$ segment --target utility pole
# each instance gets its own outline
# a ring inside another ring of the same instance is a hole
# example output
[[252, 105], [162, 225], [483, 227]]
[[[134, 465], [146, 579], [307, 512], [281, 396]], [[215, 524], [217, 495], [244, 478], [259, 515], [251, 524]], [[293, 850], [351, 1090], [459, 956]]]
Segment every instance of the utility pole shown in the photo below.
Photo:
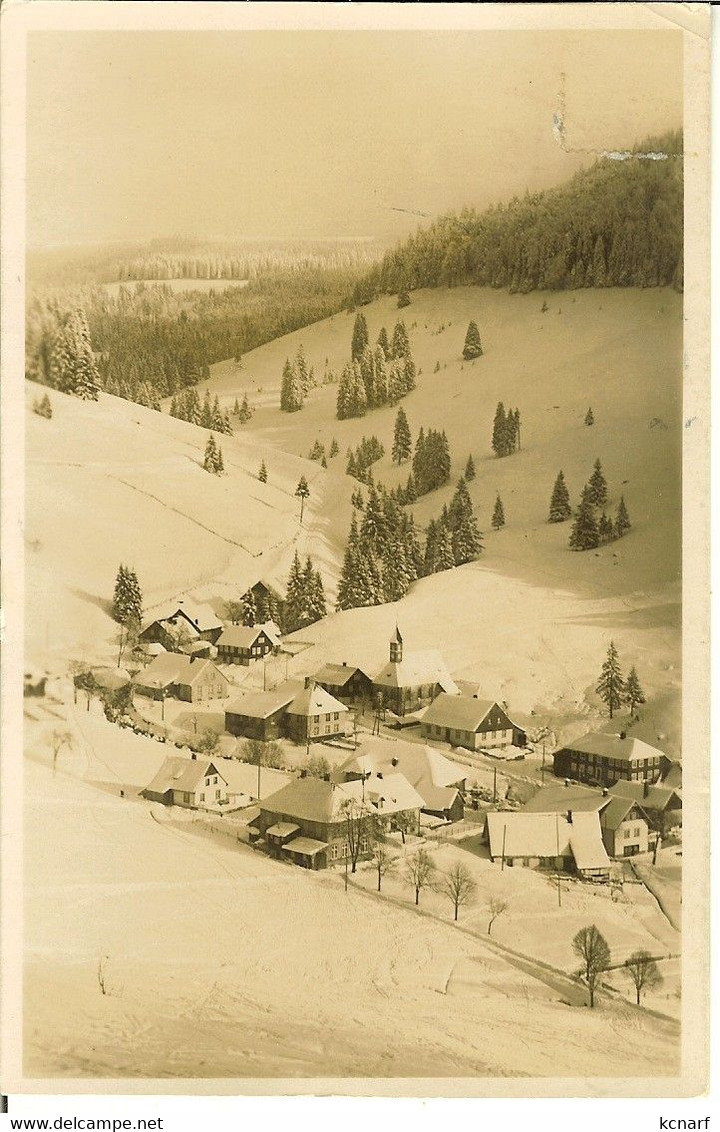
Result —
[[501, 872], [504, 871], [505, 863], [505, 858], [506, 836], [507, 827], [506, 823], [503, 827], [502, 852], [501, 861]]
[[542, 749], [542, 755], [541, 778], [541, 783], [544, 784], [545, 762], [546, 747], [545, 738], [543, 738]]
[[[559, 845], [559, 817], [556, 813], [556, 850], [557, 852], [556, 865], [560, 858]], [[560, 867], [558, 864], [557, 869], [558, 902], [558, 906], [561, 907], [561, 886]]]
[[493, 803], [497, 803], [497, 767], [493, 767]]

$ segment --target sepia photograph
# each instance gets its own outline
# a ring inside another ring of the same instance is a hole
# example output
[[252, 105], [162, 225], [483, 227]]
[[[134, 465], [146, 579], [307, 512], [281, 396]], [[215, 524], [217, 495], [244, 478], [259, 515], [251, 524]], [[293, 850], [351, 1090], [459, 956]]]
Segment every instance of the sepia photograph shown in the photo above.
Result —
[[210, 5], [58, 4], [5, 12], [17, 92], [17, 178], [17, 220], [5, 202], [3, 253], [16, 256], [5, 296], [4, 529], [4, 682], [5, 929], [4, 1014], [4, 1092], [308, 1092], [420, 1095], [698, 1095], [707, 1082], [709, 765], [708, 618], [707, 134], [709, 8], [705, 5]]

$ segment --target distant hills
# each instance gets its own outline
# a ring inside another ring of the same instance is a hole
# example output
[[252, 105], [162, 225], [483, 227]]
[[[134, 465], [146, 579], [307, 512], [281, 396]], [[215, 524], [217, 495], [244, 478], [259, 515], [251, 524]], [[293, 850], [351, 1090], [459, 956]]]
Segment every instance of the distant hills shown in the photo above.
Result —
[[682, 290], [683, 210], [682, 132], [678, 131], [647, 140], [630, 154], [602, 158], [563, 185], [494, 206], [482, 213], [467, 209], [441, 217], [386, 254], [367, 274], [359, 290], [366, 299], [380, 292], [392, 293], [405, 289], [476, 284], [525, 293], [538, 289], [556, 290], [611, 286], [636, 287], [672, 285]]

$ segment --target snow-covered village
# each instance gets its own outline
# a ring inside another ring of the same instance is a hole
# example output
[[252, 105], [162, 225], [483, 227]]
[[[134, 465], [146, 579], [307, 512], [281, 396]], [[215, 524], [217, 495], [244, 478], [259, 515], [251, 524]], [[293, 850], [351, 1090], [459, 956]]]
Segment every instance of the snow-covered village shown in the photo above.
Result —
[[[318, 205], [282, 194], [259, 156], [255, 191], [204, 236], [200, 210], [182, 213], [191, 238], [157, 239], [182, 221], [152, 212], [134, 243], [58, 230], [51, 250], [29, 250], [26, 325], [24, 772], [24, 1074], [44, 1078], [672, 1078], [680, 1073], [682, 812], [681, 507], [683, 284], [681, 88], [659, 32], [655, 64], [633, 85], [634, 113], [582, 41], [572, 57], [628, 153], [625, 161], [533, 139], [533, 160], [493, 161], [461, 178], [443, 119], [404, 99], [385, 125], [430, 146], [414, 174], [419, 214], [362, 212], [359, 185]], [[308, 120], [376, 127], [412, 67], [459, 118], [457, 146], [474, 117], [452, 98], [471, 83], [473, 51], [458, 42], [450, 76], [445, 49], [410, 45], [400, 67], [383, 55], [361, 116], [343, 84], [363, 68], [340, 43], [331, 62], [320, 43], [283, 57], [307, 103], [280, 84], [268, 97], [284, 127], [268, 148], [299, 147], [294, 128], [319, 155], [332, 143], [301, 132]], [[219, 109], [218, 131], [242, 130], [226, 111], [237, 49], [226, 43], [177, 50], [184, 81], [198, 96], [188, 123], [151, 94], [125, 108], [187, 150], [202, 115]], [[100, 117], [116, 104], [96, 91], [102, 75], [120, 99], [132, 72], [146, 91], [161, 57], [110, 39], [77, 56], [79, 101], [62, 105], [69, 122], [91, 103]], [[536, 85], [512, 96], [493, 129], [509, 131], [550, 91], [554, 53], [489, 45], [481, 101], [523, 67]], [[41, 93], [62, 69], [50, 36], [30, 69], [31, 165], [57, 114]], [[329, 74], [321, 112], [305, 70], [320, 52]], [[381, 148], [384, 175], [405, 178], [406, 150]], [[251, 68], [273, 70], [279, 49], [263, 40]], [[272, 193], [284, 223], [264, 239]], [[634, 160], [650, 149], [670, 156], [664, 161]]]

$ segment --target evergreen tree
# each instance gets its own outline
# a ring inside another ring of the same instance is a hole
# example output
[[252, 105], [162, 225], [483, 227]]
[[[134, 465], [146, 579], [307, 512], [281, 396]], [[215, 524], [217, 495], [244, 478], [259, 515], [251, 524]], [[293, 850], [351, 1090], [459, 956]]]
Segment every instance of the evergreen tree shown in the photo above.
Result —
[[97, 400], [100, 386], [98, 370], [91, 344], [88, 326], [84, 311], [77, 307], [67, 315], [57, 330], [49, 356], [50, 377], [52, 382], [60, 391], [70, 393], [87, 400]]
[[213, 423], [213, 411], [210, 397], [210, 393], [208, 389], [206, 389], [201, 412], [200, 423], [202, 427], [209, 430], [215, 427]]
[[259, 481], [263, 483], [267, 483], [268, 475], [266, 465], [263, 459], [258, 473], [258, 477]]
[[301, 626], [305, 604], [303, 574], [297, 549], [294, 556], [289, 575], [286, 590], [286, 597], [283, 610], [284, 622], [283, 628], [285, 632], [292, 632]]
[[591, 500], [595, 506], [604, 508], [607, 502], [607, 484], [599, 458], [595, 460], [594, 470], [589, 481], [590, 493]]
[[643, 690], [640, 684], [637, 672], [635, 666], [632, 666], [625, 684], [625, 701], [629, 704], [630, 710], [630, 715], [633, 716], [635, 711], [635, 706], [646, 703], [646, 698]]
[[337, 440], [333, 436], [329, 452], [329, 455], [331, 459], [338, 455], [339, 451], [339, 446]]
[[392, 354], [395, 359], [407, 357], [410, 351], [410, 344], [406, 328], [404, 322], [398, 321], [394, 329], [392, 343]]
[[613, 713], [621, 707], [625, 693], [625, 686], [620, 667], [618, 655], [613, 641], [611, 640], [605, 661], [602, 667], [599, 681], [596, 690], [609, 710], [609, 717], [613, 719]]
[[216, 474], [220, 474], [224, 472], [224, 463], [222, 449], [218, 443], [217, 449], [216, 466], [215, 470]]
[[505, 525], [504, 508], [499, 494], [496, 499], [491, 522], [494, 529], [497, 530]]
[[[236, 412], [239, 417], [241, 423], [245, 423], [252, 418], [252, 411], [249, 406], [248, 401], [247, 394], [244, 394], [241, 407]], [[237, 406], [237, 398], [235, 403]]]
[[295, 493], [296, 497], [300, 498], [301, 503], [300, 518], [300, 522], [302, 525], [305, 500], [309, 497], [310, 493], [308, 482], [305, 476], [301, 474]]
[[570, 518], [572, 513], [569, 494], [562, 469], [558, 474], [553, 489], [550, 502], [548, 522], [553, 523], [563, 522]]
[[456, 560], [453, 545], [453, 538], [446, 524], [440, 523], [438, 527], [433, 566], [433, 572], [441, 572], [453, 568], [456, 564]]
[[472, 481], [475, 477], [476, 471], [472, 455], [470, 453], [464, 472], [464, 479], [468, 482]]
[[249, 590], [242, 596], [242, 625], [252, 628], [256, 623], [256, 618], [257, 612], [255, 598], [253, 592]]
[[400, 310], [401, 309], [409, 305], [411, 301], [407, 291], [403, 289], [398, 293], [397, 306]]
[[384, 601], [393, 602], [400, 600], [408, 592], [410, 581], [410, 575], [404, 546], [399, 540], [393, 540], [387, 546], [382, 556], [382, 578]]
[[402, 407], [398, 409], [395, 422], [394, 431], [394, 437], [392, 449], [392, 461], [401, 464], [408, 460], [412, 453], [412, 443], [409, 425], [406, 414]]
[[135, 570], [120, 564], [117, 574], [114, 591], [112, 610], [112, 616], [119, 623], [126, 626], [134, 624], [139, 627], [142, 620], [142, 595]]
[[369, 338], [367, 324], [364, 316], [361, 312], [357, 314], [354, 325], [351, 346], [351, 361], [359, 360], [369, 343]]
[[[235, 416], [240, 416], [240, 407], [237, 396], [234, 401], [233, 412]], [[175, 415], [172, 411], [172, 405], [171, 408], [171, 415]], [[174, 399], [173, 402], [174, 405]]]
[[470, 321], [467, 329], [463, 351], [463, 357], [467, 360], [471, 360], [483, 355], [483, 351], [479, 331], [477, 325], [474, 321]]
[[204, 469], [213, 474], [218, 474], [222, 470], [221, 463], [221, 454], [213, 433], [211, 432], [208, 438], [206, 446], [203, 464]]
[[588, 484], [583, 491], [580, 503], [570, 536], [569, 543], [570, 549], [578, 551], [597, 548], [599, 544], [599, 533], [592, 502], [589, 497]]
[[295, 370], [300, 393], [301, 400], [305, 399], [313, 383], [313, 378], [311, 370], [309, 369], [306, 361], [302, 344], [298, 348], [295, 360]]
[[476, 559], [482, 550], [482, 536], [479, 530], [465, 480], [461, 477], [449, 507], [441, 520], [442, 525], [446, 527], [450, 533], [455, 566]]
[[302, 390], [298, 373], [295, 367], [286, 359], [282, 374], [280, 404], [281, 411], [294, 412], [302, 408], [303, 400]]
[[588, 408], [587, 412], [585, 416], [584, 421], [585, 425], [589, 427], [594, 424], [594, 417], [593, 413], [592, 408]]
[[386, 361], [390, 359], [391, 355], [391, 349], [386, 328], [383, 326], [380, 331], [378, 337], [377, 344], [383, 351]]
[[323, 582], [319, 571], [311, 568], [307, 583], [307, 591], [306, 595], [307, 605], [307, 613], [311, 624], [325, 617], [327, 612], [325, 595]]
[[598, 531], [601, 544], [612, 540], [614, 535], [614, 530], [612, 522], [608, 517], [604, 509], [598, 522]]
[[623, 496], [621, 496], [617, 511], [615, 526], [615, 537], [620, 538], [624, 536], [631, 527], [630, 520]]
[[404, 395], [413, 391], [416, 387], [416, 370], [414, 360], [408, 351], [402, 370], [402, 389]]
[[499, 402], [497, 406], [493, 425], [492, 442], [492, 447], [494, 452], [497, 457], [501, 457], [507, 455], [507, 422], [503, 402]]

